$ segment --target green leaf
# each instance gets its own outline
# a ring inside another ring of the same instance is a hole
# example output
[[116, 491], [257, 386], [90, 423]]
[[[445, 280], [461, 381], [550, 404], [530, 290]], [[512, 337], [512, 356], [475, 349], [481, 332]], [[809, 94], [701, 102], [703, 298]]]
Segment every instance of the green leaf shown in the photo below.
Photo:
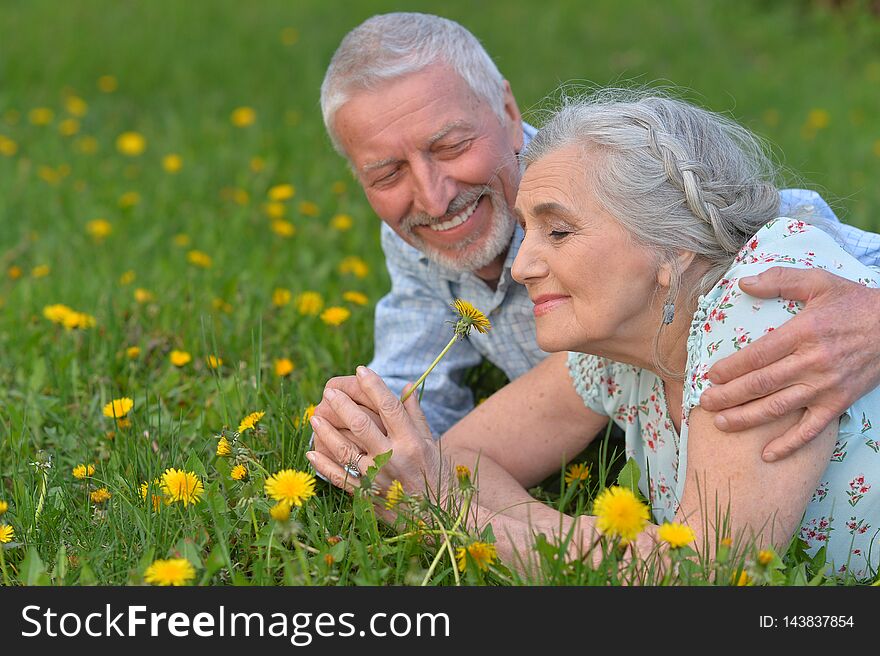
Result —
[[19, 579], [22, 584], [27, 586], [44, 585], [50, 585], [50, 580], [45, 565], [41, 559], [35, 547], [30, 547], [26, 556], [21, 565]]
[[200, 476], [203, 480], [207, 479], [207, 474], [204, 465], [195, 453], [191, 453], [185, 464], [186, 470], [194, 472]]
[[640, 478], [640, 470], [637, 464], [633, 458], [628, 458], [618, 475], [617, 484], [622, 487], [630, 489], [634, 494], [640, 495], [638, 485]]
[[55, 566], [53, 570], [53, 577], [55, 585], [63, 585], [66, 577], [68, 563], [66, 546], [62, 543], [57, 552], [55, 562]]
[[93, 570], [88, 564], [84, 563], [81, 568], [78, 583], [81, 586], [92, 586], [97, 584], [97, 578]]
[[366, 475], [370, 478], [374, 477], [377, 472], [389, 461], [392, 456], [393, 450], [388, 451], [377, 455], [374, 459], [374, 464], [367, 468]]

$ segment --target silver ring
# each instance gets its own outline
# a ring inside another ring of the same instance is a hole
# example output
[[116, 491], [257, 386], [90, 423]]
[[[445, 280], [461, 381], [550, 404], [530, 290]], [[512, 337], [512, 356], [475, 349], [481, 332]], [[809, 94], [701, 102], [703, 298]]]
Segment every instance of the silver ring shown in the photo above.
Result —
[[344, 471], [350, 476], [354, 478], [358, 478], [361, 476], [361, 472], [359, 471], [358, 464], [360, 460], [366, 453], [360, 452], [352, 459], [348, 463], [343, 466]]

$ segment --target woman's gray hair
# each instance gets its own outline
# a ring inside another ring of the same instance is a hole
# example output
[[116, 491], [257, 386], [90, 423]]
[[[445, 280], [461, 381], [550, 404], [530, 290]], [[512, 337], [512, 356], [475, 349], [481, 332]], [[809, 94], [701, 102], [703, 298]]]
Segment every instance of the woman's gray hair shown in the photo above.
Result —
[[485, 100], [500, 119], [504, 118], [504, 80], [491, 58], [473, 34], [456, 22], [429, 14], [399, 12], [373, 16], [347, 34], [334, 54], [322, 83], [320, 101], [325, 126], [335, 149], [345, 156], [333, 127], [335, 112], [355, 93], [362, 90], [373, 90], [386, 81], [413, 73], [439, 62], [447, 64], [455, 70], [477, 96]]
[[[674, 263], [680, 251], [692, 251], [710, 267], [685, 302], [689, 302], [710, 290], [732, 263], [737, 252], [764, 223], [777, 216], [780, 200], [775, 181], [779, 172], [768, 155], [768, 147], [751, 132], [730, 119], [676, 99], [657, 95], [657, 91], [606, 89], [586, 98], [564, 101], [564, 106], [540, 129], [522, 156], [526, 167], [551, 152], [575, 144], [599, 157], [586, 171], [599, 203], [627, 230], [635, 242], [658, 254], [661, 262]], [[670, 298], [677, 298], [680, 284], [680, 271], [670, 287]]]

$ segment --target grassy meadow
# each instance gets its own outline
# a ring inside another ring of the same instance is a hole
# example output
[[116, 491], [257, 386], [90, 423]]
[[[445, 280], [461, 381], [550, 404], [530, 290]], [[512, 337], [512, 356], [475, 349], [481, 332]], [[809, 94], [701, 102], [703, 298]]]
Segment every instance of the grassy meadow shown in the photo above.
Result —
[[[549, 96], [564, 82], [605, 85], [634, 82], [685, 86], [687, 96], [714, 110], [728, 112], [772, 142], [792, 183], [821, 191], [845, 222], [880, 231], [880, 20], [856, 1], [835, 9], [823, 2], [524, 2], [428, 2], [233, 2], [0, 0], [0, 511], [0, 580], [1, 584], [141, 585], [155, 560], [185, 558], [193, 569], [183, 578], [195, 584], [315, 585], [600, 584], [625, 580], [633, 574], [610, 548], [602, 568], [561, 564], [559, 545], [541, 544], [542, 573], [526, 578], [481, 553], [470, 552], [459, 572], [457, 550], [492, 537], [467, 535], [458, 528], [459, 506], [441, 508], [401, 499], [431, 521], [408, 520], [398, 532], [379, 525], [367, 497], [352, 498], [318, 481], [313, 496], [283, 510], [265, 491], [266, 478], [282, 470], [308, 471], [306, 418], [329, 376], [351, 372], [372, 357], [372, 308], [389, 287], [378, 239], [378, 221], [324, 134], [317, 91], [332, 52], [346, 32], [369, 15], [398, 9], [439, 13], [461, 22], [479, 37], [510, 82], [527, 119], [539, 124]], [[785, 554], [766, 554], [737, 543], [723, 546], [714, 562], [685, 561], [673, 576], [646, 565], [648, 583], [836, 584], [795, 542]], [[621, 463], [599, 444], [587, 480], [553, 478], [534, 492], [568, 512], [587, 512], [600, 489], [616, 481]], [[472, 376], [478, 397], [500, 384], [497, 373], [485, 368]], [[217, 456], [220, 435], [230, 442], [231, 455]], [[463, 483], [460, 504], [473, 492]]]

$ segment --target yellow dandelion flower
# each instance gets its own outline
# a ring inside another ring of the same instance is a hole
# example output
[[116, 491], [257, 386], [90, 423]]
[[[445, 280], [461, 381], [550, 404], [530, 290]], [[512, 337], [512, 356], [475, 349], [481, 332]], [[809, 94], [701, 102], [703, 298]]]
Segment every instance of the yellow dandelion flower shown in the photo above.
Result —
[[80, 329], [85, 329], [93, 327], [96, 325], [96, 319], [91, 315], [81, 312], [73, 311], [64, 316], [62, 323], [67, 330]]
[[308, 423], [314, 415], [316, 408], [315, 404], [309, 404], [304, 411], [300, 418], [299, 416], [294, 418], [294, 427], [299, 428], [302, 423]]
[[749, 586], [752, 584], [752, 580], [745, 571], [741, 571], [738, 577], [734, 574], [731, 578], [731, 583], [735, 585], [740, 587]]
[[72, 474], [75, 478], [81, 480], [93, 476], [95, 472], [95, 466], [91, 464], [81, 464], [73, 468]]
[[91, 220], [86, 223], [86, 232], [93, 237], [96, 241], [101, 241], [112, 233], [112, 226], [110, 222], [102, 218], [100, 218]]
[[230, 199], [238, 205], [243, 206], [247, 205], [250, 200], [250, 195], [245, 189], [236, 188], [231, 190], [230, 195]]
[[232, 305], [228, 302], [221, 298], [214, 298], [212, 301], [212, 308], [216, 310], [220, 311], [226, 314], [231, 314], [233, 310]]
[[830, 115], [827, 110], [820, 108], [813, 108], [808, 114], [806, 123], [808, 127], [814, 130], [825, 129], [830, 123]]
[[367, 305], [369, 301], [368, 297], [364, 294], [360, 292], [354, 291], [348, 291], [344, 292], [342, 296], [344, 300], [348, 301], [357, 305], [363, 306]]
[[31, 276], [34, 278], [42, 278], [48, 276], [51, 271], [50, 265], [39, 265], [34, 267], [31, 271]]
[[229, 117], [233, 125], [240, 128], [246, 127], [252, 125], [256, 120], [256, 113], [253, 108], [246, 106], [235, 108]]
[[125, 429], [130, 427], [132, 423], [130, 418], [121, 418], [116, 420], [116, 424], [118, 429]]
[[170, 354], [170, 361], [174, 366], [179, 367], [183, 367], [191, 361], [191, 354], [185, 351], [179, 350], [172, 350]]
[[142, 304], [150, 302], [155, 301], [155, 295], [150, 291], [144, 288], [136, 288], [133, 293], [134, 298], [137, 303]]
[[301, 201], [298, 206], [299, 211], [302, 215], [311, 217], [315, 217], [319, 215], [320, 211], [318, 205], [313, 202], [309, 201]]
[[453, 302], [452, 306], [459, 315], [459, 319], [456, 323], [455, 331], [457, 335], [464, 337], [470, 333], [471, 328], [475, 329], [480, 333], [486, 334], [491, 327], [491, 323], [483, 313], [478, 310], [470, 303], [461, 299], [457, 299]]
[[144, 581], [149, 584], [161, 586], [182, 586], [193, 580], [196, 575], [195, 569], [188, 559], [181, 558], [174, 559], [157, 560], [150, 565], [144, 572]]
[[661, 541], [667, 543], [673, 549], [677, 549], [688, 545], [694, 541], [696, 537], [694, 531], [689, 527], [682, 524], [666, 522], [659, 527], [657, 535]]
[[369, 268], [366, 262], [362, 259], [356, 256], [350, 256], [343, 259], [338, 268], [338, 269], [341, 274], [352, 274], [359, 278], [365, 278], [369, 273]]
[[9, 505], [5, 500], [0, 500], [0, 515], [4, 514], [8, 511]]
[[135, 206], [141, 202], [141, 197], [139, 193], [135, 191], [129, 191], [124, 193], [119, 197], [118, 202], [119, 207], [123, 209], [127, 209]]
[[264, 410], [251, 413], [241, 420], [238, 429], [239, 434], [249, 429], [254, 429], [257, 423], [262, 419], [265, 414]]
[[90, 497], [91, 501], [96, 504], [101, 504], [109, 500], [112, 495], [106, 487], [102, 487], [90, 493]]
[[141, 134], [134, 131], [128, 131], [120, 134], [116, 140], [116, 148], [122, 154], [129, 157], [135, 157], [140, 155], [146, 150], [146, 138]]
[[299, 38], [299, 34], [298, 30], [292, 27], [284, 27], [281, 32], [281, 41], [283, 45], [288, 46], [293, 46], [298, 42]]
[[5, 524], [0, 524], [0, 543], [4, 544], [12, 541], [15, 536], [13, 527]]
[[97, 139], [91, 136], [85, 135], [76, 140], [74, 145], [77, 151], [85, 155], [90, 155], [96, 153], [99, 145]]
[[266, 164], [265, 160], [260, 157], [256, 156], [251, 159], [249, 164], [250, 168], [254, 173], [258, 173], [264, 169]]
[[619, 538], [622, 543], [628, 543], [634, 540], [648, 522], [649, 518], [649, 512], [647, 506], [638, 499], [630, 489], [617, 486], [603, 489], [594, 502], [593, 514], [597, 516], [597, 527], [601, 533], [614, 537]]
[[294, 363], [289, 358], [280, 358], [274, 360], [274, 364], [273, 366], [275, 375], [279, 377], [285, 377], [289, 375], [294, 371], [295, 367]]
[[566, 472], [564, 479], [566, 484], [570, 485], [574, 483], [580, 483], [588, 480], [590, 474], [588, 465], [585, 463], [576, 463], [569, 466]]
[[191, 239], [188, 235], [183, 233], [179, 233], [173, 237], [172, 241], [175, 246], [183, 248], [188, 247], [191, 243]]
[[246, 479], [248, 475], [247, 468], [242, 464], [238, 464], [233, 467], [230, 473], [231, 478], [236, 481], [241, 481]]
[[211, 369], [216, 369], [222, 366], [223, 362], [222, 358], [212, 354], [207, 356], [206, 361], [207, 366]]
[[61, 135], [66, 137], [73, 136], [79, 132], [80, 128], [80, 124], [78, 120], [73, 118], [68, 118], [61, 121], [58, 126], [58, 130]]
[[324, 302], [322, 297], [318, 292], [310, 291], [305, 291], [298, 295], [295, 301], [298, 313], [302, 315], [318, 315], [323, 307]]
[[353, 225], [353, 218], [347, 214], [338, 214], [332, 217], [330, 224], [333, 229], [341, 232], [349, 230]]
[[266, 493], [274, 500], [302, 507], [303, 502], [315, 494], [314, 488], [315, 480], [311, 474], [290, 469], [285, 469], [271, 476], [265, 481], [264, 488]]
[[385, 506], [387, 510], [393, 509], [401, 500], [404, 497], [405, 493], [404, 489], [400, 481], [395, 479], [389, 486], [386, 492]]
[[337, 180], [332, 184], [331, 188], [331, 192], [336, 195], [340, 195], [345, 193], [347, 189], [347, 184], [343, 181]]
[[104, 416], [110, 418], [120, 418], [124, 417], [132, 410], [134, 403], [132, 399], [128, 397], [124, 397], [117, 399], [115, 399], [105, 405], [102, 410]]
[[104, 93], [113, 93], [118, 87], [118, 83], [116, 78], [111, 75], [101, 75], [97, 81], [97, 86], [100, 91]]
[[64, 101], [65, 109], [70, 115], [80, 118], [84, 116], [87, 112], [88, 108], [86, 101], [79, 97], [73, 94], [66, 96]]
[[290, 184], [281, 184], [270, 187], [266, 195], [271, 201], [280, 202], [286, 201], [292, 199], [295, 195], [296, 191], [294, 186]]
[[[161, 481], [158, 479], [154, 479], [152, 483], [151, 505], [154, 511], [159, 511], [163, 505], [167, 505], [171, 502], [168, 498], [156, 493], [161, 490]], [[140, 486], [140, 492], [142, 500], [146, 501], [151, 486], [145, 481]]]
[[168, 174], [176, 174], [182, 169], [183, 161], [180, 155], [172, 153], [164, 156], [162, 160], [162, 167]]
[[229, 457], [232, 453], [232, 448], [230, 443], [225, 436], [221, 436], [218, 442], [216, 450], [216, 455], [222, 457]]
[[721, 546], [728, 547], [728, 548], [732, 546], [732, 538], [728, 537], [724, 537], [720, 542]]
[[0, 154], [1, 154], [7, 157], [12, 157], [17, 153], [18, 149], [18, 144], [13, 140], [3, 135], [0, 135]]
[[44, 317], [54, 323], [63, 325], [66, 317], [75, 311], [63, 304], [53, 304], [44, 307], [42, 312]]
[[12, 280], [16, 280], [20, 278], [23, 274], [22, 268], [16, 265], [11, 265], [7, 270], [7, 276]]
[[295, 235], [296, 231], [296, 227], [289, 221], [279, 219], [273, 221], [270, 225], [272, 232], [281, 237], [285, 238], [289, 238]]
[[757, 558], [757, 562], [762, 566], [767, 566], [774, 560], [775, 554], [772, 549], [767, 549], [759, 551]]
[[172, 468], [168, 468], [163, 474], [161, 480], [161, 488], [163, 492], [172, 501], [179, 501], [186, 505], [198, 503], [204, 492], [204, 487], [202, 482], [194, 472], [186, 472]]
[[195, 266], [207, 269], [212, 267], [212, 258], [207, 254], [199, 250], [192, 250], [187, 253], [187, 259], [189, 263]]
[[28, 116], [29, 122], [34, 125], [43, 126], [50, 124], [54, 118], [54, 112], [52, 109], [44, 107], [36, 107], [29, 111]]
[[120, 275], [119, 282], [122, 285], [126, 285], [130, 284], [134, 281], [136, 277], [136, 273], [132, 270], [127, 270]]
[[282, 202], [268, 202], [263, 205], [263, 211], [270, 219], [274, 219], [276, 220], [281, 219], [286, 215], [287, 209]]
[[456, 465], [456, 477], [460, 483], [464, 484], [470, 481], [471, 475], [471, 471], [467, 466], [458, 464], [460, 465]]
[[347, 308], [336, 306], [331, 306], [322, 312], [320, 316], [321, 320], [327, 325], [338, 326], [345, 322], [351, 316], [351, 312]]
[[281, 501], [272, 507], [269, 512], [271, 517], [275, 520], [281, 522], [287, 521], [289, 519], [291, 510], [291, 504], [285, 501]]
[[474, 542], [466, 547], [459, 547], [456, 554], [457, 558], [459, 571], [464, 572], [466, 568], [467, 560], [470, 559], [476, 566], [479, 570], [486, 571], [489, 567], [497, 558], [497, 551], [495, 545], [483, 542]]
[[335, 560], [332, 554], [328, 553], [324, 555], [323, 560], [328, 567], [332, 566], [334, 564]]
[[125, 349], [125, 354], [128, 359], [134, 359], [138, 358], [141, 352], [141, 348], [138, 346], [131, 346]]

